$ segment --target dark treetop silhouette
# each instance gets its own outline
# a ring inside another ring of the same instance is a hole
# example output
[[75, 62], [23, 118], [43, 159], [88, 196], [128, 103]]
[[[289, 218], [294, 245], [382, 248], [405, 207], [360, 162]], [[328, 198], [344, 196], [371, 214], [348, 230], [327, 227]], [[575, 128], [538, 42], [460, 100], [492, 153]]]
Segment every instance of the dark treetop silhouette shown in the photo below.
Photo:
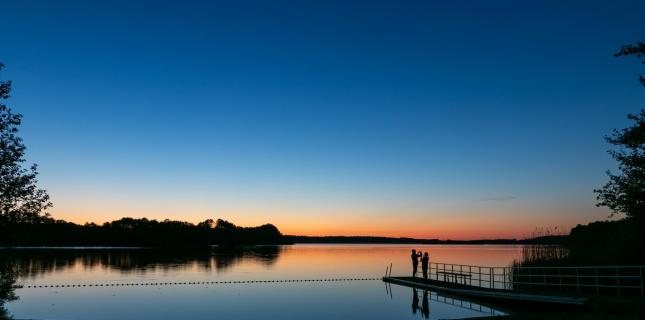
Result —
[[23, 223], [7, 225], [0, 233], [0, 245], [11, 246], [149, 246], [153, 247], [162, 246], [166, 247], [177, 246], [202, 246], [218, 244], [233, 245], [262, 244], [284, 244], [288, 243], [277, 228], [270, 224], [254, 227], [240, 227], [221, 219], [214, 223], [210, 219], [196, 225], [188, 222], [166, 220], [162, 221], [143, 219], [124, 218], [101, 225], [91, 224], [80, 225], [68, 222], [51, 220], [40, 223]]
[[[22, 115], [13, 113], [9, 107], [3, 102], [9, 98], [11, 89], [11, 81], [0, 81], [0, 211], [0, 224], [24, 222], [35, 223], [49, 215], [44, 211], [52, 205], [46, 191], [37, 187], [37, 165], [35, 164], [28, 168], [23, 167], [25, 161], [24, 157], [26, 148], [17, 132], [22, 120]], [[0, 63], [0, 72], [5, 66]]]

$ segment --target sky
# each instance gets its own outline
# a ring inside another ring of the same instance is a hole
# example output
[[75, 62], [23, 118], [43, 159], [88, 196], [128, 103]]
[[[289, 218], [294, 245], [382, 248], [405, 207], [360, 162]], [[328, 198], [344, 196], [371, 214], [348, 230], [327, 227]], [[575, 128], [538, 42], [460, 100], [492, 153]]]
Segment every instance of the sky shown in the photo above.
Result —
[[39, 163], [39, 185], [48, 190], [54, 204], [49, 212], [56, 218], [80, 223], [109, 221], [126, 216], [199, 222], [209, 218], [223, 218], [243, 226], [273, 223], [285, 234], [320, 235], [369, 235], [456, 239], [527, 237], [537, 228], [565, 231], [577, 224], [608, 218], [609, 210], [597, 207], [593, 190], [607, 182], [605, 171], [616, 167], [603, 136], [629, 124], [626, 115], [640, 110], [645, 92], [636, 80], [643, 67], [633, 58], [612, 57], [623, 44], [645, 41], [645, 1], [66, 1], [2, 1], [0, 12], [0, 59], [6, 66], [0, 79], [13, 81], [12, 97], [6, 104], [24, 116], [20, 134], [27, 146], [27, 161]]

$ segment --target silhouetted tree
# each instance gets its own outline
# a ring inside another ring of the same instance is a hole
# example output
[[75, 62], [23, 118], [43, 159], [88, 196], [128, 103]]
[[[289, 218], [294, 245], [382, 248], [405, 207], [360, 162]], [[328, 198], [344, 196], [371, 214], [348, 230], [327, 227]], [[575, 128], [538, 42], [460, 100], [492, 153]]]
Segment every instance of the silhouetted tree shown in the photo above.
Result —
[[[641, 109], [640, 113], [627, 115], [634, 122], [633, 126], [620, 130], [614, 130], [611, 136], [607, 136], [606, 140], [611, 144], [619, 148], [609, 151], [613, 158], [618, 161], [620, 173], [616, 175], [607, 170], [609, 181], [600, 189], [593, 190], [597, 194], [598, 206], [605, 206], [611, 209], [614, 213], [625, 214], [627, 218], [642, 220], [645, 215], [645, 109]], [[619, 56], [635, 55], [639, 60], [645, 58], [645, 44], [640, 42], [636, 45], [625, 45], [614, 55]], [[645, 87], [645, 79], [641, 74], [640, 81]], [[640, 62], [645, 64], [645, 60]]]
[[208, 219], [204, 221], [197, 224], [197, 227], [202, 228], [209, 229], [213, 227], [214, 221], [213, 219]]
[[[50, 215], [44, 211], [52, 205], [46, 191], [37, 187], [37, 165], [35, 164], [28, 168], [23, 167], [25, 161], [24, 156], [26, 148], [21, 138], [17, 134], [23, 115], [14, 113], [2, 102], [10, 97], [11, 81], [0, 81], [0, 225], [8, 223], [33, 223], [41, 221]], [[0, 62], [0, 71], [5, 66]]]
[[216, 229], [229, 230], [234, 230], [238, 227], [236, 225], [226, 220], [221, 219], [217, 219], [215, 226]]
[[193, 247], [208, 246], [216, 244], [225, 245], [285, 244], [291, 243], [290, 239], [284, 237], [276, 227], [270, 224], [253, 227], [240, 227], [228, 222], [220, 222], [220, 227], [213, 227], [213, 220], [209, 219], [196, 225], [189, 222], [169, 220], [158, 221], [144, 218], [139, 219], [127, 217], [99, 225], [86, 223], [81, 225], [61, 220], [50, 219], [45, 223], [20, 223], [8, 225], [0, 229], [0, 246], [139, 246], [162, 247]]
[[611, 209], [615, 213], [625, 214], [628, 218], [643, 219], [645, 214], [645, 110], [641, 110], [640, 114], [632, 114], [628, 115], [629, 119], [634, 121], [633, 126], [620, 130], [615, 130], [612, 135], [606, 138], [609, 143], [619, 147], [619, 149], [609, 151], [613, 158], [619, 162], [619, 168], [620, 174], [612, 174], [609, 170], [607, 173], [610, 180], [600, 189], [594, 190], [597, 194], [598, 206], [605, 206]]

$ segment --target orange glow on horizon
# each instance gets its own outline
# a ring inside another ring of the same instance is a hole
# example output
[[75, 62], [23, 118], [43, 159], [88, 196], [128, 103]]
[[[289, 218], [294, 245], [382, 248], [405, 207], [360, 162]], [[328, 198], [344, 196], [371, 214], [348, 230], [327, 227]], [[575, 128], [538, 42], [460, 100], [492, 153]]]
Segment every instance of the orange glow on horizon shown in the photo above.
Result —
[[267, 202], [247, 204], [243, 206], [236, 203], [220, 205], [216, 208], [192, 203], [122, 202], [104, 198], [80, 200], [71, 198], [57, 203], [51, 213], [54, 218], [81, 224], [92, 222], [100, 224], [126, 217], [162, 220], [167, 219], [197, 223], [205, 220], [222, 218], [240, 226], [256, 226], [268, 223], [275, 225], [283, 234], [311, 236], [363, 236], [404, 237], [423, 239], [460, 240], [489, 239], [520, 239], [531, 237], [536, 228], [557, 228], [559, 233], [567, 233], [573, 226], [607, 218], [607, 212], [592, 206], [584, 207], [549, 206], [519, 203], [513, 206], [490, 207], [480, 204], [469, 204], [400, 208], [394, 207], [362, 206], [351, 204], [326, 205], [314, 204], [310, 206]]
[[[266, 219], [234, 217], [221, 217], [240, 226], [250, 227], [270, 223], [276, 226], [284, 235], [321, 236], [369, 236], [398, 238], [402, 237], [422, 239], [461, 240], [494, 239], [523, 239], [531, 236], [539, 222], [531, 219], [519, 219], [500, 221], [494, 219], [467, 223], [460, 218], [445, 219], [432, 223], [417, 223], [406, 221], [380, 221], [376, 223], [366, 223], [362, 225], [352, 220], [345, 224], [340, 222], [319, 222], [307, 220], [279, 219]], [[124, 217], [143, 218], [162, 220], [166, 219], [187, 221], [196, 224], [212, 217], [204, 217], [199, 219], [183, 219], [177, 216], [161, 217], [146, 215], [128, 215], [108, 217], [101, 217], [102, 219], [85, 219], [73, 216], [54, 215], [55, 218], [81, 224], [92, 222], [99, 224]], [[559, 230], [568, 232], [570, 228], [581, 222], [563, 220], [557, 226]]]

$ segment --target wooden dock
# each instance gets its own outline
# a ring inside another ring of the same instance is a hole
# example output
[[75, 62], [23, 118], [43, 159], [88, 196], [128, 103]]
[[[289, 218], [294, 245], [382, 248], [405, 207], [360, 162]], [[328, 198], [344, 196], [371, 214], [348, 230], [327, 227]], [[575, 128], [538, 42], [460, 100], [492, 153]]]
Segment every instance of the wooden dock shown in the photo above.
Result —
[[456, 296], [468, 297], [483, 300], [503, 302], [513, 302], [545, 304], [568, 306], [583, 306], [588, 300], [587, 298], [530, 293], [502, 289], [486, 288], [451, 282], [447, 282], [436, 280], [425, 279], [417, 277], [400, 277], [386, 276], [381, 279], [385, 282], [415, 288], [450, 294]]

